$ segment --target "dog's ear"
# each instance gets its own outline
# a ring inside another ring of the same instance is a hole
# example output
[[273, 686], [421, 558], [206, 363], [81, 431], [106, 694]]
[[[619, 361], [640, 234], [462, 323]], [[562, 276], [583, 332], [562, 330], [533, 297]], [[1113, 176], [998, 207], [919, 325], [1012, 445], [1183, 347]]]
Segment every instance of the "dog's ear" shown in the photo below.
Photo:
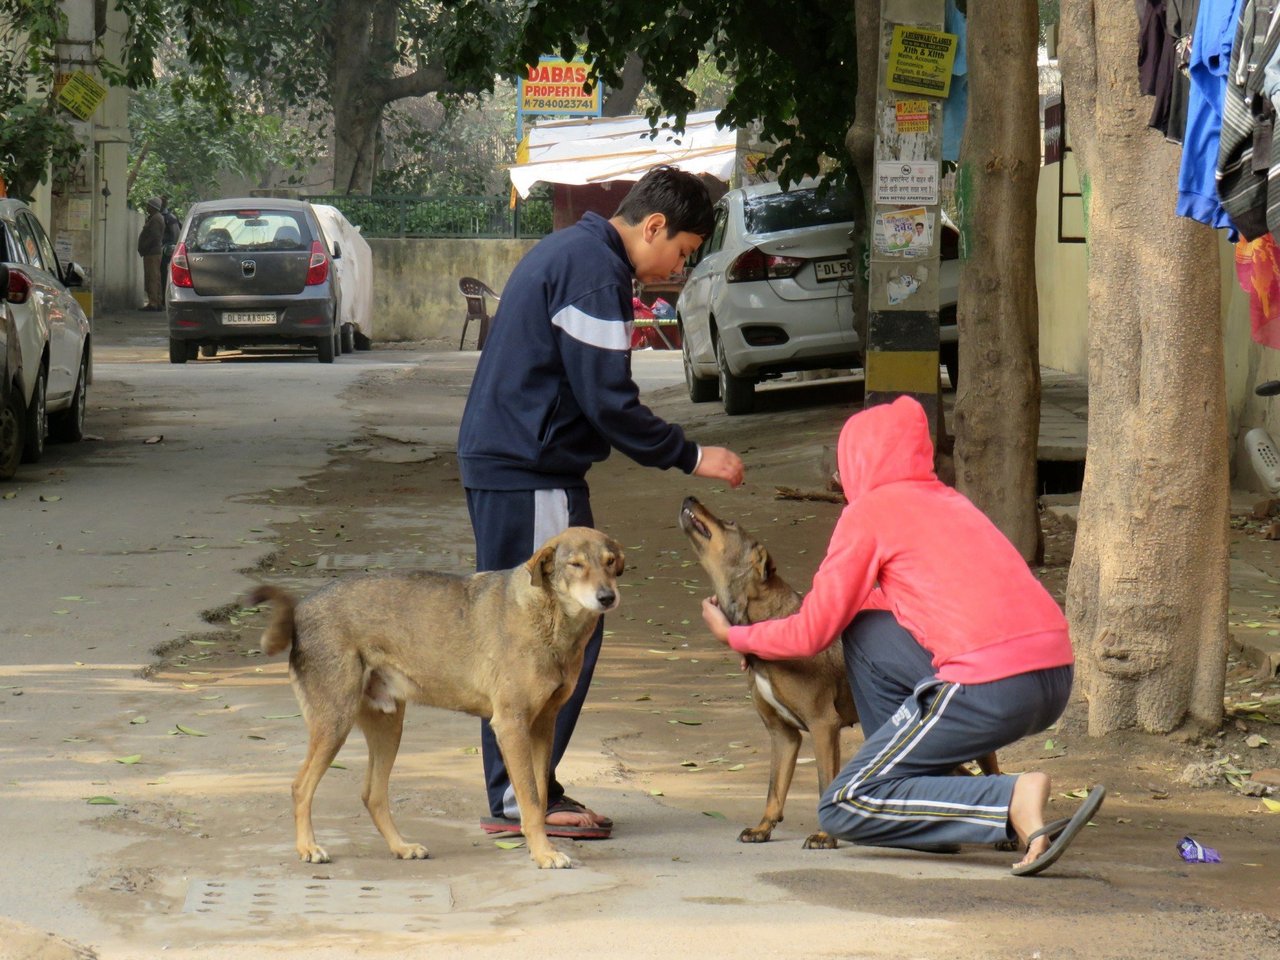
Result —
[[761, 582], [767, 581], [775, 574], [775, 566], [770, 555], [764, 546], [758, 543], [753, 545], [751, 552], [751, 564], [757, 576]]
[[558, 542], [554, 539], [547, 543], [524, 564], [529, 572], [531, 586], [540, 589], [544, 588], [547, 579], [554, 570], [555, 559]]
[[609, 551], [613, 552], [613, 558], [612, 571], [615, 577], [623, 574], [625, 567], [625, 559], [623, 549], [621, 545], [612, 539], [608, 539], [606, 545]]

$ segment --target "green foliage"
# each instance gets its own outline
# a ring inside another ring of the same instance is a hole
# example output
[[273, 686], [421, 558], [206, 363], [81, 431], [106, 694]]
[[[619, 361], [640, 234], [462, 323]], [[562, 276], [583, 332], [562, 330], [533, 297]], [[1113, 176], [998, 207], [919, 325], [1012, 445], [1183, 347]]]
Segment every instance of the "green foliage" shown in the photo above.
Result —
[[300, 171], [315, 161], [317, 148], [315, 138], [304, 126], [265, 112], [244, 90], [236, 93], [240, 108], [226, 117], [220, 107], [201, 98], [179, 99], [177, 84], [162, 79], [151, 88], [137, 92], [130, 103], [131, 164], [136, 170], [129, 199], [140, 208], [150, 196], [166, 195], [174, 207], [183, 209], [192, 202], [220, 196], [219, 177], [228, 174], [257, 179], [274, 166]]
[[508, 65], [531, 61], [543, 53], [572, 54], [585, 34], [586, 58], [592, 62], [592, 74], [608, 84], [617, 84], [628, 52], [635, 51], [644, 59], [647, 78], [658, 100], [645, 111], [654, 120], [669, 112], [682, 121], [697, 101], [690, 83], [705, 48], [715, 50], [715, 68], [732, 79], [732, 89], [718, 119], [721, 125], [747, 127], [758, 122], [762, 139], [777, 144], [767, 165], [787, 181], [818, 173], [828, 159], [837, 163], [836, 177], [852, 173], [852, 161], [844, 147], [845, 134], [852, 123], [856, 84], [853, 3], [846, 0], [689, 0], [679, 5], [651, 1], [601, 5], [593, 0], [559, 0], [554, 5], [527, 1], [523, 7], [518, 41], [505, 53]]
[[509, 187], [505, 168], [515, 161], [515, 90], [509, 81], [499, 80], [492, 95], [443, 98], [443, 102], [421, 99], [390, 106], [384, 116], [383, 130], [386, 141], [382, 167], [375, 176], [374, 193], [384, 195], [414, 195], [437, 194], [493, 195]]
[[39, 183], [46, 181], [51, 166], [56, 175], [72, 169], [83, 149], [66, 115], [53, 99], [55, 44], [64, 31], [66, 21], [56, 0], [0, 0], [0, 175], [12, 196], [29, 198]]

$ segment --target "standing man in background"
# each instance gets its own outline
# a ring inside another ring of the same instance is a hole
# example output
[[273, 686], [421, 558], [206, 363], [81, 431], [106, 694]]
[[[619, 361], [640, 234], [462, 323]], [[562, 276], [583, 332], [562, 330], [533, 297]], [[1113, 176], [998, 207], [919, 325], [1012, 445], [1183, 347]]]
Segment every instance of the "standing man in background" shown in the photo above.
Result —
[[161, 275], [161, 258], [163, 249], [165, 222], [161, 212], [163, 204], [159, 197], [154, 197], [146, 201], [146, 219], [138, 239], [137, 248], [138, 254], [143, 258], [146, 301], [143, 310], [158, 311], [163, 309], [163, 285]]

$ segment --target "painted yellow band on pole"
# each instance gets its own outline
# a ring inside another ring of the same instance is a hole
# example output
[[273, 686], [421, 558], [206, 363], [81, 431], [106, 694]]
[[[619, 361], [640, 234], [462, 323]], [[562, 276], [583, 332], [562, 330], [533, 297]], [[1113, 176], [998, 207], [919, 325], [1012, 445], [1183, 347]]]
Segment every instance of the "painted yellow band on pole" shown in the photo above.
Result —
[[865, 382], [867, 391], [886, 392], [934, 393], [938, 390], [939, 366], [939, 355], [937, 351], [868, 351], [865, 358]]

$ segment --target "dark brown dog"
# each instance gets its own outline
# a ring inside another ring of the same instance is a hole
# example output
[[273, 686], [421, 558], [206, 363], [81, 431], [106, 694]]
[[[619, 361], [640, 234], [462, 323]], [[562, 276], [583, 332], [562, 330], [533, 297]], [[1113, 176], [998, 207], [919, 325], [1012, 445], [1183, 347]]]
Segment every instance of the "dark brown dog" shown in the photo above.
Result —
[[[840, 769], [840, 730], [859, 721], [848, 683], [841, 644], [835, 643], [813, 657], [791, 660], [766, 660], [749, 655], [744, 658], [752, 699], [771, 738], [770, 777], [765, 811], [758, 826], [741, 831], [740, 842], [764, 842], [769, 840], [774, 826], [783, 821], [783, 809], [793, 775], [803, 730], [811, 734], [817, 765], [820, 796]], [[687, 497], [682, 504], [679, 521], [700, 562], [712, 581], [717, 601], [731, 623], [741, 625], [790, 615], [799, 609], [802, 597], [779, 576], [766, 548], [733, 521], [721, 521], [694, 497]], [[805, 839], [804, 849], [836, 848], [836, 840], [821, 830]], [[994, 753], [978, 760], [985, 774], [999, 773]]]
[[248, 598], [251, 605], [271, 601], [275, 608], [261, 645], [268, 656], [290, 649], [290, 677], [309, 732], [308, 753], [292, 787], [297, 850], [303, 861], [327, 863], [330, 855], [315, 841], [310, 810], [315, 790], [355, 724], [363, 731], [370, 754], [362, 799], [394, 856], [404, 859], [427, 858], [426, 848], [403, 840], [389, 813], [388, 781], [401, 739], [406, 700], [489, 718], [511, 777], [531, 858], [542, 868], [571, 867], [570, 857], [556, 850], [545, 834], [547, 784], [556, 714], [577, 683], [586, 645], [602, 613], [618, 606], [617, 579], [625, 567], [621, 546], [597, 530], [573, 526], [544, 544], [526, 563], [512, 569], [465, 576], [436, 573], [351, 577], [331, 584], [297, 605], [289, 594], [273, 586], [261, 586]]

